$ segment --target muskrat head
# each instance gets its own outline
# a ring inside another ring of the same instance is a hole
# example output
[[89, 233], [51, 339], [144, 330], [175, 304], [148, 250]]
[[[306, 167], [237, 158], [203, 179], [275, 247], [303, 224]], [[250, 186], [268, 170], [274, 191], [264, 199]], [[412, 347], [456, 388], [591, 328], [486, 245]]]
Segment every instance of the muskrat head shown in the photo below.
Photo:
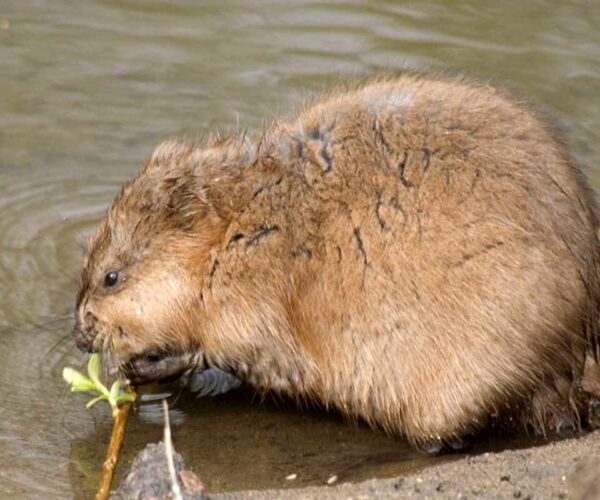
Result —
[[198, 320], [202, 306], [199, 294], [211, 250], [222, 233], [223, 221], [203, 196], [202, 162], [195, 161], [194, 148], [178, 143], [167, 143], [160, 146], [137, 177], [125, 185], [100, 223], [86, 250], [76, 306], [74, 334], [76, 345], [84, 351], [102, 352], [106, 365], [138, 383], [156, 380], [180, 374], [192, 365], [200, 363], [202, 357], [196, 340]]

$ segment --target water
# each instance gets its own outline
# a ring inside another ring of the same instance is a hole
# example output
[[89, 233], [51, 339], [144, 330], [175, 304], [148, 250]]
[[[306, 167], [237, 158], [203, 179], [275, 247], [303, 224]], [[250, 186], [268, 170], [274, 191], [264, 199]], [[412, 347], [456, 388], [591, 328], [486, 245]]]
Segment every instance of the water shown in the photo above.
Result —
[[[135, 172], [156, 143], [169, 136], [201, 137], [211, 130], [229, 128], [238, 121], [252, 130], [291, 108], [312, 92], [350, 77], [409, 68], [432, 71], [463, 72], [510, 87], [556, 118], [595, 188], [600, 188], [600, 9], [596, 0], [469, 1], [357, 2], [257, 1], [131, 0], [0, 0], [0, 389], [0, 490], [4, 496], [62, 498], [92, 495], [111, 425], [107, 410], [84, 411], [82, 398], [67, 396], [59, 374], [65, 364], [81, 366], [85, 359], [73, 350], [68, 335], [81, 254], [80, 245], [121, 184]], [[200, 402], [185, 394], [174, 404], [174, 442], [212, 490], [291, 486], [285, 475], [298, 473], [293, 485], [321, 484], [333, 473], [345, 481], [391, 475], [433, 463], [410, 450], [403, 442], [315, 411], [304, 413], [285, 403], [259, 403], [244, 391]], [[126, 438], [125, 464], [147, 442], [158, 440], [162, 429], [157, 405], [146, 405], [132, 418]]]

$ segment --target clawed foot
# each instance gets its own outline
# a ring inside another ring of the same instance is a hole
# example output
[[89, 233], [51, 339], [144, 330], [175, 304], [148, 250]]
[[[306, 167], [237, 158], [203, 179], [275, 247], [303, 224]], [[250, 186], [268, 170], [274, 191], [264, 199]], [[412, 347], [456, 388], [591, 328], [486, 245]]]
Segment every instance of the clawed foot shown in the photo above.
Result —
[[419, 449], [423, 452], [429, 455], [436, 455], [444, 453], [455, 453], [464, 451], [471, 445], [470, 440], [464, 437], [457, 437], [446, 440], [433, 440], [427, 441], [419, 445]]

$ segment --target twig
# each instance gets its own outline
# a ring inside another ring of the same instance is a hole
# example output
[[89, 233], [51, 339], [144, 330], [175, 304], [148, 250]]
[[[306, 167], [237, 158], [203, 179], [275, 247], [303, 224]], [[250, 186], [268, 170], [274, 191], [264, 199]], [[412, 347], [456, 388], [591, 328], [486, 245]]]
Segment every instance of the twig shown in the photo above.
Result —
[[168, 405], [166, 399], [162, 400], [164, 416], [164, 442], [168, 468], [171, 481], [171, 486], [172, 496], [174, 500], [182, 500], [182, 495], [175, 469], [173, 455], [173, 448], [172, 444], [169, 414]]
[[112, 433], [103, 467], [101, 481], [96, 495], [94, 500], [107, 500], [109, 496], [114, 472], [122, 445], [128, 417], [132, 406], [132, 402], [127, 401], [116, 407], [112, 410], [113, 422]]
[[109, 390], [100, 380], [101, 361], [99, 353], [95, 353], [90, 356], [87, 366], [87, 376], [72, 368], [64, 367], [62, 374], [63, 378], [71, 388], [71, 392], [86, 392], [94, 395], [93, 399], [89, 400], [86, 406], [87, 410], [102, 400], [108, 402], [112, 409], [113, 424], [110, 442], [107, 450], [107, 454], [103, 466], [102, 475], [98, 491], [96, 495], [96, 500], [106, 500], [109, 495], [114, 472], [122, 445], [127, 421], [133, 402], [137, 398], [134, 390], [128, 385], [123, 392], [121, 380], [115, 380]]

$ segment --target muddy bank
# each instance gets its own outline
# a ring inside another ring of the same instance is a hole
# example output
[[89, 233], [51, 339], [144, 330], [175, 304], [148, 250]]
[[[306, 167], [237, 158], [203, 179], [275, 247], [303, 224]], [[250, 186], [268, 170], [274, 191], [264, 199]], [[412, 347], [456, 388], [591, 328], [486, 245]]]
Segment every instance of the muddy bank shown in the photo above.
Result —
[[[587, 500], [600, 499], [600, 430], [581, 437], [558, 441], [535, 447], [477, 454], [459, 458], [451, 462], [425, 468], [419, 472], [391, 479], [374, 479], [359, 483], [336, 484], [295, 489], [251, 491], [239, 491], [217, 494], [203, 491], [202, 471], [186, 471], [182, 458], [175, 453], [175, 466], [180, 479], [184, 498], [224, 500], [234, 499], [265, 500], [269, 499], [360, 500], [395, 498], [454, 498], [471, 499], [475, 498], [546, 499], [568, 499]], [[113, 498], [167, 498], [171, 490], [167, 472], [163, 445], [150, 444], [137, 457], [130, 472]]]
[[600, 499], [600, 430], [582, 437], [562, 440], [533, 448], [505, 451], [464, 457], [452, 462], [430, 467], [417, 473], [394, 479], [375, 479], [356, 484], [346, 484], [298, 489], [235, 492], [209, 495], [211, 499], [354, 499], [359, 500], [390, 498], [501, 498], [540, 499], [552, 498]]

